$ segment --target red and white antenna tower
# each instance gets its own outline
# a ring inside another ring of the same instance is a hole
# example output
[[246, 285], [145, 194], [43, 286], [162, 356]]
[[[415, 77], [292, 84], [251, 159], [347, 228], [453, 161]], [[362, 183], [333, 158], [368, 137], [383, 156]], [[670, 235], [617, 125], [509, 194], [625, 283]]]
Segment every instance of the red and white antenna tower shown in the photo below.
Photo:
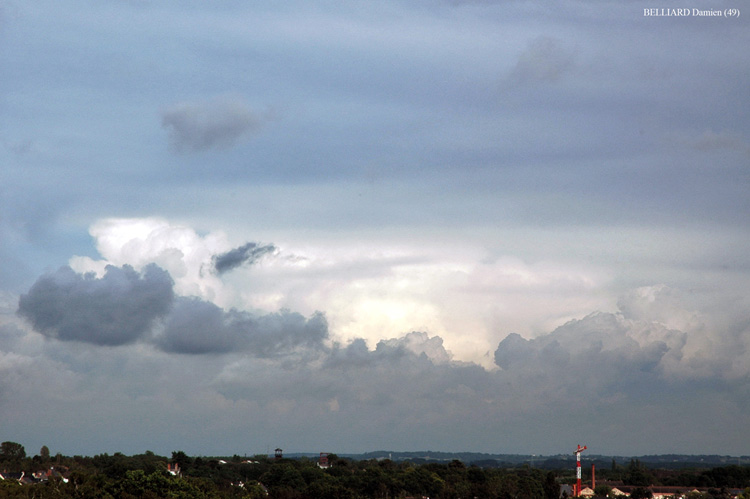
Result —
[[582, 448], [579, 443], [575, 452], [576, 458], [576, 474], [577, 480], [576, 487], [574, 491], [574, 497], [578, 497], [581, 492], [581, 477], [582, 479], [580, 453], [588, 448], [584, 445]]

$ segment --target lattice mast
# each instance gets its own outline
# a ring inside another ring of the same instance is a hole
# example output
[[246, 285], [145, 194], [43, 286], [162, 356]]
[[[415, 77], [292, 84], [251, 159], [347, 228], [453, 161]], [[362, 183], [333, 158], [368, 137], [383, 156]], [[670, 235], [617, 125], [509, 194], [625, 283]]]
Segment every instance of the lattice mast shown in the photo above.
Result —
[[580, 453], [588, 448], [584, 445], [582, 448], [579, 443], [575, 452], [576, 458], [576, 476], [577, 480], [576, 485], [573, 496], [576, 497], [580, 496], [581, 490], [581, 480], [582, 478]]

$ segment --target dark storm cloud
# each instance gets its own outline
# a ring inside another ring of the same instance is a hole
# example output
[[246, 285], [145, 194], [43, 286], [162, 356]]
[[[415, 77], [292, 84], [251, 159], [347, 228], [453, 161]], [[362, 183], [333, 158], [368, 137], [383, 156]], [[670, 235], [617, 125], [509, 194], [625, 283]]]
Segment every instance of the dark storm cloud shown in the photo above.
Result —
[[271, 358], [287, 355], [301, 349], [321, 349], [328, 336], [328, 326], [324, 314], [316, 313], [308, 318], [288, 310], [262, 315], [235, 310], [225, 311], [212, 303], [193, 297], [174, 297], [172, 278], [167, 272], [154, 264], [149, 264], [140, 274], [127, 264], [122, 267], [108, 266], [104, 275], [98, 279], [93, 273], [80, 275], [67, 266], [52, 274], [42, 276], [19, 301], [18, 314], [29, 321], [35, 330], [47, 337], [67, 341], [79, 341], [100, 345], [120, 345], [137, 342], [153, 342], [165, 352], [192, 354], [215, 354], [233, 352], [244, 352], [256, 357]]
[[[593, 413], [587, 421], [587, 430], [603, 443], [612, 422], [611, 415], [649, 406], [655, 398], [682, 397], [690, 390], [689, 383], [671, 380], [663, 364], [668, 358], [682, 354], [684, 335], [655, 323], [630, 321], [617, 314], [596, 313], [571, 322], [542, 337], [528, 340], [513, 334], [498, 344], [496, 360], [504, 369], [489, 372], [476, 364], [442, 361], [450, 354], [435, 347], [443, 343], [440, 337], [414, 332], [401, 337], [380, 341], [371, 351], [360, 338], [346, 345], [335, 345], [319, 368], [307, 368], [303, 371], [279, 373], [278, 381], [291, 391], [300, 411], [327, 399], [336, 408], [336, 419], [358, 421], [358, 435], [376, 438], [377, 433], [393, 435], [392, 446], [401, 439], [418, 440], [423, 433], [427, 442], [442, 440], [481, 446], [488, 431], [531, 435], [546, 428], [557, 428], [555, 421], [564, 420], [567, 424], [582, 407]], [[260, 381], [250, 380], [252, 369], [248, 364], [247, 373], [235, 372], [232, 379], [225, 378], [222, 385], [233, 398], [258, 397], [271, 399], [281, 390], [270, 387], [259, 388]], [[640, 427], [651, 417], [645, 413], [624, 423], [630, 428]], [[544, 433], [557, 445], [569, 438], [555, 431]], [[456, 421], [463, 421], [460, 438], [451, 441]]]
[[369, 364], [371, 360], [370, 352], [368, 348], [365, 340], [361, 338], [356, 338], [347, 345], [343, 346], [336, 344], [330, 354], [327, 360], [327, 367], [332, 368], [342, 368], [350, 366], [363, 366]]
[[225, 96], [202, 102], [186, 102], [177, 104], [167, 109], [162, 112], [162, 126], [169, 130], [172, 144], [177, 151], [184, 152], [229, 147], [248, 135], [256, 132], [269, 120], [269, 116], [254, 112], [241, 98], [233, 96]]
[[32, 286], [27, 294], [20, 296], [18, 313], [29, 321], [35, 330], [48, 337], [66, 341], [71, 340], [87, 342], [100, 345], [120, 345], [134, 342], [142, 338], [150, 329], [156, 319], [166, 314], [173, 302], [173, 282], [168, 273], [154, 264], [149, 264], [139, 273], [126, 264], [122, 268], [108, 266], [103, 277], [98, 278], [93, 274], [79, 274], [67, 266], [60, 268], [57, 272], [40, 277]]
[[273, 253], [277, 248], [272, 244], [261, 246], [253, 242], [249, 242], [244, 245], [219, 255], [215, 255], [212, 259], [215, 271], [220, 274], [236, 268], [244, 264], [252, 264], [256, 262], [263, 256], [267, 254]]
[[287, 310], [259, 316], [237, 310], [225, 311], [213, 304], [196, 298], [179, 298], [166, 322], [164, 330], [156, 341], [160, 348], [168, 352], [191, 354], [202, 354], [236, 352], [245, 352], [256, 357], [266, 358], [277, 357], [294, 352], [298, 348], [322, 349], [322, 343], [328, 336], [328, 328], [326, 318], [320, 313], [314, 314], [308, 319], [301, 315]]
[[241, 312], [239, 322], [245, 324], [250, 335], [248, 342], [249, 351], [257, 356], [270, 357], [277, 356], [290, 352], [297, 347], [312, 348], [320, 348], [324, 340], [328, 338], [328, 323], [323, 313], [317, 312], [307, 319], [299, 313], [283, 310], [277, 313], [269, 314], [255, 318]]
[[196, 354], [203, 353], [217, 353], [231, 351], [237, 344], [236, 333], [224, 324], [224, 311], [214, 304], [195, 298], [180, 298], [176, 302], [173, 310], [166, 322], [164, 331], [157, 339], [157, 344], [165, 351]]

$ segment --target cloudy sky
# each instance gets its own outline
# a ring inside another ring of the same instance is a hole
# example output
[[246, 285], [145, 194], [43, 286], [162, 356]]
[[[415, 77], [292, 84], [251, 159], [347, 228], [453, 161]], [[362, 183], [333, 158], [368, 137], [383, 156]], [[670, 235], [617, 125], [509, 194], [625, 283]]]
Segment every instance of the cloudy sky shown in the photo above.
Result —
[[741, 9], [736, 0], [657, 4], [636, 0], [544, 2], [540, 0], [430, 0], [243, 2], [116, 0], [71, 2], [4, 0], [0, 10], [0, 439], [21, 442], [32, 456], [43, 445], [63, 454], [131, 453], [254, 454], [280, 447], [288, 451], [442, 450], [542, 454], [570, 453], [579, 443], [600, 454], [708, 453], [746, 455], [750, 428], [750, 37], [747, 19], [717, 16], [645, 17], [644, 8]]

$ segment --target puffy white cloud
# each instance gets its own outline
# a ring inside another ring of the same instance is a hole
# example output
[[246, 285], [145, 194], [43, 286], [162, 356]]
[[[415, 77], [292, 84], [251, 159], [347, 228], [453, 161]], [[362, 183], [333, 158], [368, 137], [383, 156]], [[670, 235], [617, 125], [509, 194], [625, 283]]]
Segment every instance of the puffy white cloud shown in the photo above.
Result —
[[438, 336], [430, 338], [427, 333], [414, 331], [407, 334], [403, 337], [384, 340], [378, 343], [378, 347], [385, 346], [392, 348], [404, 348], [417, 355], [424, 355], [433, 362], [438, 363], [445, 363], [451, 361], [451, 354], [444, 349], [443, 344], [443, 339]]
[[231, 305], [231, 295], [212, 271], [212, 258], [216, 255], [228, 251], [231, 247], [224, 233], [211, 233], [201, 236], [194, 229], [184, 225], [174, 224], [160, 218], [132, 218], [128, 219], [110, 218], [94, 222], [89, 231], [96, 243], [96, 247], [103, 260], [93, 260], [87, 257], [72, 257], [69, 265], [78, 272], [97, 272], [100, 276], [107, 265], [131, 265], [138, 270], [151, 263], [155, 263], [169, 272], [175, 282], [175, 293], [184, 296], [197, 296], [224, 305]]

